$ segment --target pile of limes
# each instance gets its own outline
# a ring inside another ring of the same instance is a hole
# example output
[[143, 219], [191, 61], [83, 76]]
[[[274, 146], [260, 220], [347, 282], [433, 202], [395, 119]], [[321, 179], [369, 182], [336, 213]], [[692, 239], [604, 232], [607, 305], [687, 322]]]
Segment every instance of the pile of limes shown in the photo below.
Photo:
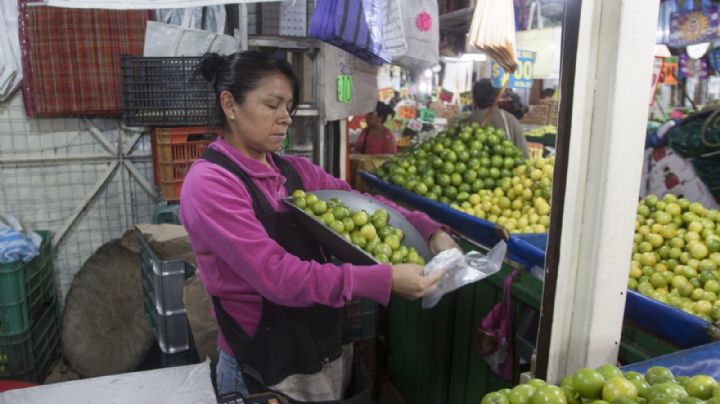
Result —
[[720, 321], [720, 211], [707, 209], [699, 203], [667, 194], [660, 200], [656, 195], [650, 195], [640, 201], [637, 212], [633, 251], [628, 283], [628, 287], [659, 301], [666, 303], [709, 321]]
[[531, 160], [515, 169], [513, 178], [501, 178], [497, 187], [493, 190], [482, 190], [469, 196], [467, 200], [459, 203], [451, 203], [451, 207], [472, 215], [498, 224], [504, 227], [511, 233], [546, 233], [550, 222], [550, 203], [554, 157]]
[[596, 369], [584, 368], [563, 379], [560, 386], [550, 385], [540, 379], [531, 379], [527, 383], [516, 386], [512, 389], [504, 389], [485, 395], [481, 404], [575, 404], [588, 403], [599, 404], [666, 403], [689, 404], [720, 404], [720, 388], [716, 380], [706, 375], [696, 375], [692, 377], [682, 376], [675, 377], [669, 369], [657, 366], [649, 368], [644, 375], [638, 372], [624, 372], [612, 365], [604, 365]]
[[470, 195], [484, 189], [493, 190], [503, 178], [513, 177], [513, 169], [525, 163], [525, 158], [520, 150], [507, 138], [502, 130], [490, 127], [481, 127], [476, 123], [471, 124], [452, 128], [410, 150], [393, 157], [377, 170], [376, 174], [383, 179], [410, 191], [447, 204], [454, 202], [462, 203], [468, 199]]
[[425, 266], [425, 261], [415, 248], [403, 245], [402, 242], [405, 236], [403, 231], [390, 225], [388, 211], [379, 208], [370, 214], [364, 210], [353, 211], [336, 198], [332, 198], [326, 201], [319, 199], [315, 194], [307, 194], [301, 190], [295, 190], [292, 195], [293, 203], [313, 216], [321, 222], [353, 244], [372, 255], [378, 262], [395, 264], [406, 263], [412, 263]]

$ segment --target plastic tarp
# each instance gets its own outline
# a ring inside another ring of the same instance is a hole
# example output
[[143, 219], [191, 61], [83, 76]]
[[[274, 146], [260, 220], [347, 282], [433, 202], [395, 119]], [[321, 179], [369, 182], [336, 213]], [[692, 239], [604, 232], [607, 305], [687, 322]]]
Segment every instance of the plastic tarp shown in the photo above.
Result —
[[661, 366], [669, 368], [675, 376], [693, 376], [699, 374], [706, 374], [720, 381], [720, 341], [708, 344], [662, 356], [623, 367], [622, 371], [626, 372], [631, 371], [635, 371], [643, 373], [653, 366]]
[[127, 373], [102, 377], [78, 380], [9, 391], [0, 395], [0, 404], [80, 404], [113, 403], [182, 404], [211, 403], [217, 402], [211, 379], [210, 360], [203, 363], [186, 366], [166, 368], [141, 372]]
[[625, 320], [650, 331], [677, 346], [681, 348], [688, 348], [711, 342], [708, 332], [709, 323], [701, 318], [691, 315], [681, 310], [650, 298], [632, 290], [628, 290], [625, 308]]

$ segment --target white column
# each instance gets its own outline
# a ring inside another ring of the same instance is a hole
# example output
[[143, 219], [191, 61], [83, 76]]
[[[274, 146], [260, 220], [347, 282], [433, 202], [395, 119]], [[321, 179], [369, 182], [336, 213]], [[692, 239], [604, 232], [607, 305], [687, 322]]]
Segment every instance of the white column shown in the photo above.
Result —
[[572, 115], [572, 123], [559, 265], [551, 334], [547, 379], [555, 382], [578, 368], [616, 362], [620, 340], [643, 155], [659, 0], [587, 0], [582, 3]]

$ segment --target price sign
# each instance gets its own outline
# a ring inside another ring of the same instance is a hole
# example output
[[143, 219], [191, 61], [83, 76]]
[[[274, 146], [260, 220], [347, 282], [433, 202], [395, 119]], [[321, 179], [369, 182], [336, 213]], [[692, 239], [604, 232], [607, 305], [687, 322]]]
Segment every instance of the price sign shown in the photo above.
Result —
[[454, 96], [454, 93], [449, 90], [442, 88], [439, 95], [439, 99], [444, 102], [451, 103]]
[[508, 88], [531, 88], [533, 83], [533, 70], [535, 58], [535, 53], [530, 51], [518, 50], [518, 66], [513, 74], [506, 73], [504, 69], [501, 66], [494, 62], [492, 64], [492, 70], [491, 77], [492, 85], [497, 88], [501, 88], [506, 81], [508, 81]]
[[660, 83], [668, 85], [677, 85], [678, 83], [677, 79], [678, 75], [679, 65], [679, 58], [675, 56], [676, 57], [669, 57], [665, 58], [660, 75]]
[[338, 75], [337, 78], [337, 97], [339, 102], [343, 103], [347, 103], [352, 101], [352, 76], [346, 75]]
[[416, 118], [417, 114], [417, 110], [416, 107], [412, 106], [401, 106], [399, 109], [399, 117], [402, 119], [412, 119]]
[[421, 109], [419, 112], [419, 116], [421, 121], [427, 123], [433, 123], [435, 120], [436, 114], [434, 110], [430, 109]]
[[391, 99], [394, 95], [394, 91], [392, 87], [385, 87], [387, 88], [382, 88], [378, 90], [378, 97], [380, 101], [386, 101]]

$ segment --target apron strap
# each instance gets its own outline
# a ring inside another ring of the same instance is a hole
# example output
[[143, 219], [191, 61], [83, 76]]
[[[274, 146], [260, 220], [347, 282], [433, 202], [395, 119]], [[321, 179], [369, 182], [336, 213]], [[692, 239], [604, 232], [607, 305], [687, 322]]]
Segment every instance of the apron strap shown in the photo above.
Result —
[[[237, 176], [245, 185], [251, 197], [256, 216], [273, 213], [274, 210], [260, 190], [246, 173], [226, 155], [212, 148], [207, 148], [200, 158], [218, 165]], [[285, 187], [289, 195], [296, 189], [304, 189], [304, 185], [297, 171], [284, 159], [272, 152], [271, 156], [278, 167], [282, 176], [286, 178]]]

